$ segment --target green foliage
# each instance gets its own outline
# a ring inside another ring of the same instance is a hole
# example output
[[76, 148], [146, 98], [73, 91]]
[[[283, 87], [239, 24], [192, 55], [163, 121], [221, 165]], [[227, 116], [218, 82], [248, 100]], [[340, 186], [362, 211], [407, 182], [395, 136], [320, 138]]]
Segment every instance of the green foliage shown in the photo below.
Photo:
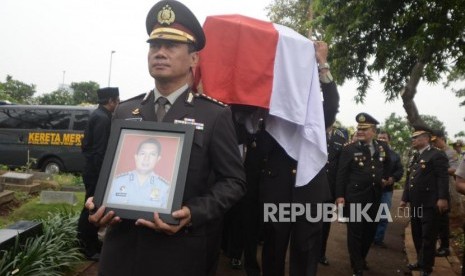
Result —
[[75, 105], [77, 105], [85, 103], [96, 104], [98, 103], [98, 99], [96, 91], [99, 89], [99, 84], [93, 81], [90, 81], [86, 82], [82, 82], [74, 83], [76, 82], [71, 83], [71, 87], [73, 90], [73, 101]]
[[385, 0], [351, 1], [315, 0], [314, 10], [317, 15], [315, 24], [325, 30], [325, 39], [332, 44], [332, 71], [339, 82], [349, 79], [356, 78], [359, 84], [357, 100], [363, 101], [371, 81], [371, 72], [383, 73], [381, 80], [384, 84], [384, 90], [387, 100], [393, 100], [399, 96], [409, 78], [415, 64], [419, 61], [426, 64], [423, 71], [422, 78], [431, 83], [437, 83], [443, 73], [449, 73], [454, 67], [465, 71], [465, 46], [463, 34], [465, 22], [465, 1], [459, 0], [399, 0], [389, 1]]
[[68, 173], [58, 173], [60, 174], [56, 174], [52, 175], [53, 179], [54, 180], [59, 183], [60, 186], [82, 186], [83, 184], [82, 176]]
[[44, 94], [37, 97], [38, 104], [45, 105], [73, 105], [74, 103], [72, 95], [72, 93], [65, 89], [61, 88], [57, 90], [50, 93]]
[[394, 113], [393, 112], [385, 121], [381, 128], [390, 134], [391, 138], [391, 146], [394, 151], [400, 154], [405, 158], [410, 148], [410, 142], [411, 130], [405, 117], [398, 116]]
[[301, 34], [307, 37], [310, 30], [310, 23], [309, 18], [311, 17], [309, 9], [310, 7], [310, 0], [275, 0], [273, 4], [271, 4], [265, 8], [267, 14], [271, 21], [282, 25], [287, 26], [295, 30]]
[[2, 257], [0, 261], [0, 275], [11, 276], [9, 275], [22, 276], [30, 275], [57, 276], [61, 275], [83, 260], [82, 254], [79, 253], [78, 244], [76, 237], [77, 221], [79, 217], [78, 213], [74, 212], [59, 212], [61, 213], [49, 214], [48, 218], [43, 221], [44, 231], [43, 236], [28, 238], [22, 246], [17, 239], [14, 247], [7, 251], [2, 251]]
[[47, 93], [37, 97], [36, 100], [39, 104], [46, 105], [77, 105], [89, 103], [92, 104], [96, 104], [98, 101], [97, 93], [95, 92], [99, 89], [99, 85], [95, 82], [89, 81], [87, 82], [72, 82], [70, 88], [61, 87], [57, 90], [50, 93]]
[[35, 85], [31, 84], [29, 85], [17, 80], [13, 79], [13, 77], [8, 74], [4, 83], [0, 82], [0, 100], [7, 100], [16, 103], [27, 104], [32, 102], [33, 95], [35, 94]]
[[76, 192], [78, 203], [74, 206], [65, 203], [47, 204], [41, 204], [39, 197], [36, 196], [32, 198], [29, 198], [28, 202], [24, 203], [20, 207], [16, 209], [9, 215], [4, 217], [0, 217], [0, 227], [5, 226], [20, 220], [30, 220], [45, 219], [51, 213], [55, 213], [59, 210], [69, 212], [78, 212], [82, 209], [85, 195], [84, 196], [84, 192]]

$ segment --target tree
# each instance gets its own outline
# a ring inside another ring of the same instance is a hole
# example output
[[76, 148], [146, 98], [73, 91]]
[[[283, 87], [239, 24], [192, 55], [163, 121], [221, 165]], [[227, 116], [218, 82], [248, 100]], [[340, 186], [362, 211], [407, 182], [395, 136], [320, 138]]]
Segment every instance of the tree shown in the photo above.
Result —
[[38, 104], [47, 105], [74, 105], [74, 100], [72, 95], [71, 92], [65, 89], [58, 89], [58, 90], [38, 96], [37, 99]]
[[93, 81], [90, 81], [86, 82], [73, 82], [70, 86], [73, 90], [74, 91], [72, 95], [75, 106], [84, 103], [89, 103], [96, 104], [98, 103], [98, 99], [96, 91], [99, 89], [99, 84]]
[[[378, 0], [360, 1], [338, 0], [314, 0], [312, 5], [315, 18], [311, 25], [324, 31], [324, 40], [330, 43], [331, 49], [332, 72], [340, 85], [347, 79], [356, 79], [358, 83], [356, 101], [363, 102], [372, 80], [372, 74], [376, 73], [381, 74], [387, 101], [392, 101], [401, 96], [409, 124], [425, 124], [420, 116], [414, 101], [419, 81], [424, 80], [430, 83], [436, 83], [445, 75], [455, 74], [463, 76], [465, 72], [465, 38], [464, 34], [465, 18], [465, 0]], [[304, 0], [284, 1], [276, 0], [267, 10], [272, 14], [278, 16], [273, 7], [279, 7], [276, 3], [289, 2], [289, 7], [308, 1]]]
[[13, 76], [7, 75], [4, 83], [0, 83], [0, 100], [8, 100], [12, 102], [26, 104], [31, 103], [33, 96], [35, 93], [35, 85], [31, 84], [29, 85], [17, 80], [13, 79]]
[[385, 121], [381, 128], [390, 134], [391, 138], [391, 146], [394, 151], [400, 154], [403, 159], [404, 163], [407, 159], [409, 150], [411, 145], [410, 141], [411, 133], [412, 133], [407, 121], [404, 117], [399, 116], [392, 112], [389, 117]]

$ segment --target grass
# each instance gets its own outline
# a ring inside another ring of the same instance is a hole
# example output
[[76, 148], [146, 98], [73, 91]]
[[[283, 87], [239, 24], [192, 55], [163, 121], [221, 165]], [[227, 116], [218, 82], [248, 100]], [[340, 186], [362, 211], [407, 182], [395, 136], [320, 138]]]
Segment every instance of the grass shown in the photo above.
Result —
[[[85, 195], [84, 192], [75, 192], [77, 199], [77, 204], [74, 206], [67, 204], [62, 203], [58, 204], [41, 204], [39, 196], [34, 196], [27, 199], [25, 203], [14, 209], [8, 216], [4, 216], [0, 217], [0, 227], [4, 227], [20, 220], [38, 220], [47, 218], [51, 213], [56, 213], [62, 211], [76, 212], [80, 212], [83, 206], [84, 198]], [[16, 196], [18, 197], [22, 195], [21, 194]]]

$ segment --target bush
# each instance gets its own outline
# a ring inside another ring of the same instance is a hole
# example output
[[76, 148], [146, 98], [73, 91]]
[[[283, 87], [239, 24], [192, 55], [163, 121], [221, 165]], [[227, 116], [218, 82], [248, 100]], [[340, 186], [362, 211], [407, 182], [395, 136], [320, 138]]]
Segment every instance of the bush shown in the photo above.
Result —
[[63, 211], [58, 213], [50, 214], [48, 218], [42, 221], [45, 233], [41, 236], [28, 238], [23, 245], [19, 244], [18, 237], [14, 247], [7, 251], [1, 251], [0, 268], [0, 275], [8, 276], [12, 275], [17, 276], [35, 275], [34, 276], [55, 276], [63, 275], [63, 272], [69, 271], [75, 266], [83, 260], [83, 256], [79, 251], [78, 242], [76, 238], [77, 230], [77, 221], [80, 214]]

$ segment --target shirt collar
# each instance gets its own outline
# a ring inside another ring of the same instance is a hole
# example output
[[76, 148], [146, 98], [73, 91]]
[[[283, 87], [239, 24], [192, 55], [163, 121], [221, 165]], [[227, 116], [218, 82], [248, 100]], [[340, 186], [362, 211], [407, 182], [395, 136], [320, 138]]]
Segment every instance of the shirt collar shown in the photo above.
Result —
[[[183, 85], [183, 86], [171, 93], [167, 96], [166, 97], [172, 106], [177, 99], [188, 87], [188, 85], [187, 84]], [[154, 102], [156, 102], [157, 101], [159, 97], [163, 96], [155, 86], [154, 91]]]
[[430, 148], [430, 145], [428, 145], [418, 151], [419, 153], [420, 154], [421, 154], [426, 150]]

